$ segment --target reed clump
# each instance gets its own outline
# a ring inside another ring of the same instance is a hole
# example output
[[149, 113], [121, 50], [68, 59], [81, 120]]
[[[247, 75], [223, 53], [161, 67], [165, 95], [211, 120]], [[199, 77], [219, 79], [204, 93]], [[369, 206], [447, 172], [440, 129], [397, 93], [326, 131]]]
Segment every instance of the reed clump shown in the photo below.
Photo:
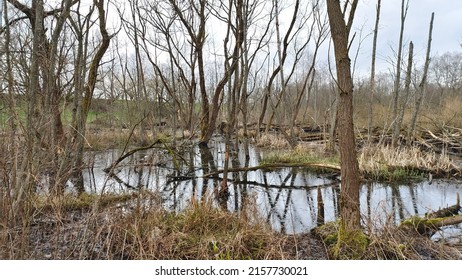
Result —
[[[451, 158], [446, 153], [437, 153], [433, 151], [423, 151], [417, 147], [408, 147], [406, 146], [394, 148], [386, 145], [368, 145], [361, 148], [358, 152], [358, 159], [360, 171], [364, 180], [389, 181], [397, 181], [420, 180], [426, 178], [430, 175], [435, 178], [460, 174], [459, 169]], [[294, 149], [273, 149], [264, 153], [261, 160], [261, 164], [326, 164], [340, 166], [340, 159], [335, 155], [326, 152], [322, 149], [313, 145], [300, 144]]]
[[462, 259], [462, 254], [457, 248], [449, 246], [443, 243], [436, 243], [426, 236], [423, 236], [414, 231], [403, 230], [401, 227], [394, 225], [385, 226], [381, 225], [379, 229], [372, 231], [368, 234], [370, 242], [364, 255], [363, 259], [390, 260], [458, 260]]
[[290, 147], [289, 143], [283, 135], [279, 134], [271, 134], [267, 133], [269, 134], [264, 134], [260, 136], [257, 140], [256, 145], [259, 147], [263, 147], [273, 149], [286, 149]]
[[410, 179], [422, 178], [427, 177], [429, 173], [438, 176], [448, 174], [457, 169], [454, 163], [447, 154], [443, 153], [439, 154], [432, 151], [423, 151], [417, 147], [410, 147], [406, 146], [393, 148], [387, 145], [369, 145], [362, 148], [358, 154], [358, 160], [360, 169], [365, 178], [369, 179], [395, 181]]

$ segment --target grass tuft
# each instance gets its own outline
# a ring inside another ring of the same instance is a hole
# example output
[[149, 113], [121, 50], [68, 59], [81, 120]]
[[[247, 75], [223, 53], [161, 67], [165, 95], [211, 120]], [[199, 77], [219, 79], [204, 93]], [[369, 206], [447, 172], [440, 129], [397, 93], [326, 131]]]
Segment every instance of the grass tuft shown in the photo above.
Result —
[[202, 202], [194, 201], [183, 211], [175, 213], [156, 208], [145, 211], [142, 214], [136, 211], [127, 214], [122, 221], [117, 222], [118, 227], [113, 227], [111, 234], [118, 237], [112, 240], [115, 256], [124, 251], [124, 258], [135, 259], [260, 259], [285, 258], [284, 253], [277, 249], [277, 244], [284, 242], [284, 238], [273, 233], [264, 221], [250, 213], [241, 213], [240, 215], [226, 211], [214, 206], [212, 202], [207, 200]]

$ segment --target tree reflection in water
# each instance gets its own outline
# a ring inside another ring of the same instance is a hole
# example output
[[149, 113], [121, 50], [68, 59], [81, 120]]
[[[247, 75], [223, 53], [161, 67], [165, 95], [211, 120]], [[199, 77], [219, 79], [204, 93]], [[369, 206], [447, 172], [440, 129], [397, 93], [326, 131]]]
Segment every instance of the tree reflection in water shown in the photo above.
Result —
[[[234, 212], [241, 212], [252, 197], [259, 212], [276, 230], [287, 233], [304, 232], [316, 226], [318, 218], [318, 197], [322, 197], [324, 206], [324, 221], [333, 221], [338, 215], [340, 184], [335, 176], [322, 176], [302, 168], [285, 168], [266, 170], [231, 172], [228, 180], [229, 196], [221, 202], [216, 195], [222, 179], [219, 172], [210, 178], [204, 178], [204, 174], [209, 174], [223, 168], [224, 152], [224, 144], [220, 142], [213, 142], [206, 148], [193, 147], [182, 154], [177, 167], [172, 162], [171, 154], [159, 149], [140, 152], [122, 162], [116, 169], [113, 176], [109, 178], [102, 170], [110, 165], [119, 155], [120, 151], [114, 150], [102, 152], [88, 152], [87, 157], [90, 167], [82, 172], [88, 192], [117, 192], [145, 188], [158, 193], [165, 207], [173, 211], [180, 211], [186, 207], [191, 200], [213, 199], [216, 205]], [[366, 183], [361, 187], [361, 202], [362, 220], [364, 224], [384, 224], [388, 222], [396, 222], [412, 215], [422, 215], [430, 210], [451, 205], [455, 202], [456, 193], [460, 191], [460, 186], [448, 182], [435, 181], [430, 185], [425, 182], [405, 185], [393, 185], [372, 182]], [[247, 143], [230, 144], [230, 168], [251, 167], [259, 164], [261, 156], [259, 149]]]

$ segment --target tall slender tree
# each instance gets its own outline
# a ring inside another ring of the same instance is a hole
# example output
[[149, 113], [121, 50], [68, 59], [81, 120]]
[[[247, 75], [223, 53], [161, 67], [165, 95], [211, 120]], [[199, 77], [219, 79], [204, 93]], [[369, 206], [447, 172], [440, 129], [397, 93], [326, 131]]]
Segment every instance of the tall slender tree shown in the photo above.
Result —
[[377, 42], [379, 22], [380, 18], [381, 4], [381, 0], [378, 0], [376, 10], [376, 18], [374, 30], [373, 34], [373, 43], [372, 56], [371, 65], [370, 88], [369, 111], [368, 135], [368, 137], [370, 142], [372, 134], [373, 118], [373, 106], [375, 91], [375, 72], [376, 56]]
[[401, 66], [402, 54], [403, 42], [404, 30], [405, 22], [409, 5], [409, 0], [402, 0], [401, 7], [401, 23], [399, 39], [398, 48], [395, 77], [393, 89], [393, 126], [392, 143], [393, 147], [397, 145], [399, 134], [401, 128], [398, 122], [399, 106], [399, 101], [401, 81]]
[[354, 0], [350, 4], [348, 19], [346, 22], [343, 15], [346, 15], [347, 5], [350, 1], [346, 1], [345, 8], [343, 12], [339, 0], [327, 0], [327, 9], [334, 49], [337, 74], [337, 88], [339, 96], [338, 111], [338, 133], [340, 153], [341, 171], [340, 216], [340, 226], [336, 253], [338, 257], [342, 256], [346, 256], [350, 258], [358, 258], [364, 249], [365, 239], [362, 232], [360, 221], [360, 206], [359, 195], [360, 177], [356, 150], [353, 120], [353, 83], [351, 71], [351, 61], [348, 53], [349, 39], [349, 34], [351, 29], [358, 0]]

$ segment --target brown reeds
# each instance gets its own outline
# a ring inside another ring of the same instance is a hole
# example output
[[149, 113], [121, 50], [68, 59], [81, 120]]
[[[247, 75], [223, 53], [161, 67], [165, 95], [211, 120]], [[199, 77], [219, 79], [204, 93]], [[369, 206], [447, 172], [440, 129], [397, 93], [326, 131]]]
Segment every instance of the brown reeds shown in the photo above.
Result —
[[289, 143], [283, 135], [277, 134], [263, 134], [258, 139], [256, 144], [258, 147], [262, 147], [274, 149], [281, 149], [290, 148], [290, 144]]
[[435, 152], [425, 152], [417, 147], [408, 147], [406, 146], [394, 148], [387, 145], [369, 145], [362, 148], [358, 155], [358, 159], [361, 172], [366, 178], [371, 179], [397, 180], [415, 177], [416, 176], [426, 177], [430, 173], [437, 175], [448, 174], [457, 169], [454, 163], [448, 155], [443, 153], [439, 154]]

